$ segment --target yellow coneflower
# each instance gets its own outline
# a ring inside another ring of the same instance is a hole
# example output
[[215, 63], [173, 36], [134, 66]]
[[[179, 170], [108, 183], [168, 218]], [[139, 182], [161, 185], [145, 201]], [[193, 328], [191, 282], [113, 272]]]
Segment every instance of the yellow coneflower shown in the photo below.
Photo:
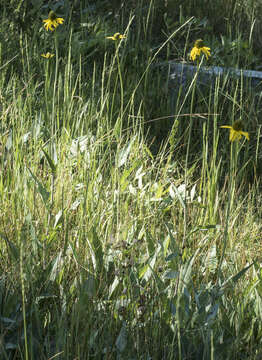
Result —
[[113, 36], [107, 37], [105, 38], [110, 39], [114, 41], [120, 40], [126, 38], [126, 36], [121, 34], [119, 32], [115, 33]]
[[210, 56], [211, 56], [210, 52], [210, 48], [204, 46], [204, 43], [202, 39], [197, 39], [199, 40], [196, 40], [193, 48], [190, 53], [190, 59], [194, 61], [198, 56], [199, 58], [202, 52], [206, 57], [207, 61]]
[[63, 24], [64, 20], [65, 19], [61, 18], [57, 17], [57, 16], [54, 11], [50, 11], [48, 15], [48, 19], [43, 20], [45, 29], [48, 31], [50, 29], [52, 31], [54, 31], [56, 27], [60, 24]]
[[49, 52], [45, 53], [47, 54], [42, 53], [44, 54], [41, 54], [41, 56], [48, 59], [54, 57], [54, 54], [53, 54]]
[[232, 126], [227, 125], [221, 126], [219, 127], [223, 128], [227, 128], [230, 129], [229, 140], [232, 142], [236, 140], [239, 140], [243, 135], [248, 141], [249, 139], [249, 133], [244, 131], [243, 130], [243, 122], [240, 120], [238, 120], [234, 122]]

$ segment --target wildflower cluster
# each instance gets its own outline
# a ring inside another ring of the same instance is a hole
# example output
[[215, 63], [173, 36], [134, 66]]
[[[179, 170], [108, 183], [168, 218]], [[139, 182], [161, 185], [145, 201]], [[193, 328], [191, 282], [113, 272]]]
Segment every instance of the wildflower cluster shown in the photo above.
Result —
[[[238, 120], [234, 122], [232, 126], [228, 125], [224, 125], [220, 127], [223, 128], [228, 128], [230, 131], [229, 136], [229, 140], [232, 142], [240, 140], [243, 135], [248, 141], [249, 139], [249, 133], [242, 130], [244, 129], [242, 120]], [[203, 41], [202, 39], [198, 39], [197, 41], [196, 39], [194, 46], [191, 51], [190, 54], [190, 60], [196, 61], [194, 60], [198, 60], [202, 53], [206, 58], [208, 60], [211, 55], [210, 52], [210, 48], [205, 46]]]
[[[55, 12], [51, 10], [48, 15], [48, 18], [43, 20], [45, 29], [48, 31], [48, 30], [53, 31], [60, 25], [58, 24], [63, 24], [64, 20], [63, 18], [57, 17], [57, 16]], [[55, 55], [49, 52], [41, 54], [41, 56], [47, 59], [49, 59], [55, 56]]]

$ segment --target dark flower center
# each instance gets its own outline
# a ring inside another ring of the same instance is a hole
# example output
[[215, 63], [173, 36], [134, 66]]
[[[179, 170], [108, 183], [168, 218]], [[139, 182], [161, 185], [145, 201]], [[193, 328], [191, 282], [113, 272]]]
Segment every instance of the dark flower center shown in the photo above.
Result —
[[57, 17], [54, 11], [50, 11], [48, 16], [49, 20], [53, 21], [57, 19]]
[[232, 128], [233, 126], [233, 130], [238, 131], [242, 131], [243, 129], [243, 122], [240, 120], [238, 120], [234, 122]]
[[194, 46], [198, 48], [203, 48], [204, 47], [204, 43], [202, 39], [198, 39], [197, 41], [196, 39]]

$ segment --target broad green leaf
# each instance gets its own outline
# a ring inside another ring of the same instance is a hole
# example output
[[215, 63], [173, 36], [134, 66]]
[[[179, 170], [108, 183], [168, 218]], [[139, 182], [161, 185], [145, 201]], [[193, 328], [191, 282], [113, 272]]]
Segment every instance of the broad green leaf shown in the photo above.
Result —
[[60, 251], [57, 256], [54, 260], [52, 266], [51, 272], [49, 277], [50, 281], [53, 281], [58, 280], [58, 283], [60, 283], [62, 278], [63, 272], [64, 260], [62, 251]]
[[218, 312], [219, 306], [217, 302], [211, 309], [210, 311], [209, 309], [208, 315], [206, 321], [206, 325], [209, 325], [212, 321], [213, 320], [214, 320]]
[[138, 164], [139, 163], [135, 162], [134, 163], [129, 169], [125, 169], [120, 179], [121, 191], [125, 191], [126, 187], [130, 184], [129, 183], [127, 180], [128, 176], [132, 173], [137, 166]]
[[33, 179], [36, 185], [37, 185], [38, 191], [39, 192], [46, 207], [49, 209], [49, 200], [50, 194], [41, 182], [32, 172], [28, 167], [28, 171], [30, 172], [31, 176]]
[[147, 264], [143, 266], [139, 271], [139, 277], [140, 279], [143, 278], [143, 277], [147, 271], [149, 267], [149, 265]]
[[61, 222], [63, 218], [63, 212], [64, 211], [60, 210], [59, 211], [56, 215], [55, 217], [54, 228], [60, 223], [61, 223]]
[[12, 130], [13, 129], [11, 129], [8, 135], [7, 140], [5, 146], [8, 151], [12, 148], [13, 143]]
[[139, 272], [139, 278], [143, 278], [146, 281], [148, 281], [152, 275], [154, 267], [155, 264], [158, 251], [155, 251], [155, 255], [150, 258], [149, 259], [146, 265], [142, 267], [142, 268]]
[[4, 242], [5, 240], [7, 246], [9, 247], [11, 254], [16, 261], [18, 261], [20, 256], [20, 252], [18, 248], [10, 241], [9, 240], [3, 233], [0, 233], [0, 238], [4, 239]]
[[164, 249], [164, 257], [168, 256], [167, 255], [168, 249], [170, 244], [170, 240], [171, 242], [170, 236], [167, 236], [164, 241], [163, 245]]
[[119, 278], [116, 276], [112, 284], [110, 285], [109, 290], [109, 299], [110, 299], [117, 288], [120, 282], [119, 283]]
[[57, 169], [57, 167], [54, 162], [49, 155], [43, 148], [42, 151], [44, 154], [50, 167], [53, 174], [55, 174]]
[[233, 282], [233, 283], [237, 283], [237, 282], [246, 272], [250, 267], [254, 265], [254, 262], [252, 263], [246, 267], [244, 268], [235, 275], [226, 280], [221, 286], [221, 288], [225, 287], [228, 283]]
[[96, 232], [95, 228], [93, 226], [92, 231], [90, 231], [87, 239], [89, 246], [91, 254], [93, 265], [96, 272], [101, 273], [103, 269], [103, 257], [104, 259], [103, 247], [102, 243], [99, 237]]
[[135, 137], [133, 137], [126, 146], [124, 146], [122, 150], [119, 151], [117, 158], [117, 166], [120, 167], [125, 164], [127, 160], [131, 150], [133, 144], [135, 140]]
[[183, 208], [185, 208], [185, 203], [181, 195], [181, 193], [178, 189], [174, 184], [171, 184], [171, 185], [169, 189], [170, 196], [173, 198], [177, 197]]

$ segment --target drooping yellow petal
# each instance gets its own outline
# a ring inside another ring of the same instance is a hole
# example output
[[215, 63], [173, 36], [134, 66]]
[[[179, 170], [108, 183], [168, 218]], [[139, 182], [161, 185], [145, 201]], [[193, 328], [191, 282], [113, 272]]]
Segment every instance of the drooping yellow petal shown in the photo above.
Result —
[[121, 39], [125, 39], [126, 37], [126, 36], [121, 34], [119, 32], [115, 33], [113, 36], [105, 37], [108, 39], [112, 39], [110, 40], [116, 41]]
[[48, 15], [48, 19], [45, 19], [43, 20], [45, 29], [48, 31], [50, 29], [52, 31], [54, 31], [59, 24], [63, 24], [64, 20], [63, 18], [59, 18], [54, 12], [55, 11], [50, 11]]
[[190, 59], [194, 61], [195, 61], [196, 57], [200, 56], [200, 51], [197, 47], [193, 47], [193, 48], [190, 53]]
[[236, 121], [233, 125], [234, 126], [224, 125], [219, 127], [223, 128], [227, 128], [230, 129], [229, 138], [230, 141], [232, 142], [238, 140], [240, 140], [242, 136], [246, 137], [247, 140], [249, 140], [249, 136], [248, 132], [245, 132], [240, 129], [236, 126], [236, 124], [239, 125]]
[[47, 31], [50, 29], [50, 31], [54, 31], [56, 26], [55, 25], [51, 20], [47, 19], [42, 21], [45, 23], [44, 26]]
[[229, 140], [232, 142], [236, 140], [239, 140], [241, 138], [241, 134], [240, 136], [239, 132], [235, 131], [232, 127], [230, 130], [230, 133]]
[[250, 140], [249, 135], [249, 133], [248, 132], [240, 131], [238, 132], [245, 137], [246, 137], [247, 140]]
[[42, 53], [44, 54], [41, 54], [41, 56], [48, 59], [54, 57], [54, 54], [52, 54], [49, 52], [45, 53], [47, 54]]
[[64, 20], [63, 18], [56, 18], [56, 22], [59, 24], [63, 24]]
[[207, 60], [211, 56], [210, 52], [210, 48], [205, 46], [204, 47], [204, 43], [202, 39], [197, 39], [195, 43], [193, 48], [192, 49], [190, 53], [190, 59], [194, 61], [195, 61], [195, 59], [201, 55], [202, 52], [205, 56]]
[[199, 49], [205, 54], [207, 61], [210, 56], [211, 56], [210, 52], [210, 48], [206, 47], [203, 47]]

